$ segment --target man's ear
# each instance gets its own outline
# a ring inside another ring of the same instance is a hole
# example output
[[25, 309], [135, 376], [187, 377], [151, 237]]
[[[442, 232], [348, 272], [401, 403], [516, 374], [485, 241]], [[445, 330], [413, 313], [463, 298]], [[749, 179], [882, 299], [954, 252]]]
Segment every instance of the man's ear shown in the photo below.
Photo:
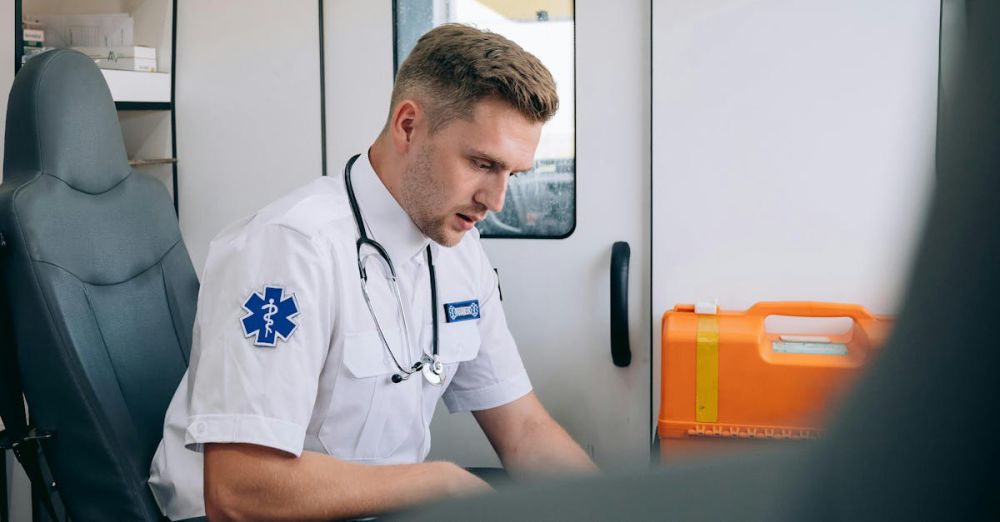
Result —
[[420, 126], [424, 125], [425, 113], [419, 103], [411, 99], [404, 99], [398, 104], [393, 112], [390, 122], [389, 130], [393, 145], [397, 152], [401, 154], [405, 154], [413, 143], [416, 131]]

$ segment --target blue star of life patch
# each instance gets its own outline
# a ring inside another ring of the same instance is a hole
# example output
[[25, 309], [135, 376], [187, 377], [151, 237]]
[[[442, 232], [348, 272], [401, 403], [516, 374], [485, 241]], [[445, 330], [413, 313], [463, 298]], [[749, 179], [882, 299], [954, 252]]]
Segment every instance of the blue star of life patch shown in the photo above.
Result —
[[241, 320], [243, 331], [246, 338], [255, 336], [254, 345], [258, 346], [275, 347], [278, 338], [286, 341], [294, 332], [298, 325], [291, 319], [300, 313], [293, 293], [284, 298], [284, 291], [283, 287], [264, 285], [262, 293], [252, 292], [242, 306], [247, 313]]
[[476, 319], [480, 319], [480, 308], [478, 299], [453, 303], [448, 303], [444, 305], [446, 317], [446, 322], [450, 323], [460, 321]]

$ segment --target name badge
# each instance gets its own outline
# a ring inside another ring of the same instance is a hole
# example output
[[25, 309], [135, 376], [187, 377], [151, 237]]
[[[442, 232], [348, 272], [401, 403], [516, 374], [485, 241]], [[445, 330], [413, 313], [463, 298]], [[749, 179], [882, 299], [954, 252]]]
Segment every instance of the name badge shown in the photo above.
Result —
[[452, 303], [445, 303], [444, 308], [447, 323], [449, 323], [480, 318], [480, 308], [478, 300], [471, 300], [467, 301]]

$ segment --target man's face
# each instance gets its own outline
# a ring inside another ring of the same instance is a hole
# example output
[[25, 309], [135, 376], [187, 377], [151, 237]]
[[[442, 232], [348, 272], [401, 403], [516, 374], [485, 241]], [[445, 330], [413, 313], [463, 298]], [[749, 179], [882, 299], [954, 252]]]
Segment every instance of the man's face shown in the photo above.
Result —
[[401, 202], [420, 232], [443, 246], [453, 246], [459, 243], [465, 233], [486, 216], [487, 211], [499, 212], [503, 206], [510, 175], [531, 170], [543, 123], [530, 121], [506, 102], [493, 98], [486, 98], [475, 105], [471, 122], [457, 117], [430, 136], [425, 126], [415, 137], [409, 162], [401, 181]]

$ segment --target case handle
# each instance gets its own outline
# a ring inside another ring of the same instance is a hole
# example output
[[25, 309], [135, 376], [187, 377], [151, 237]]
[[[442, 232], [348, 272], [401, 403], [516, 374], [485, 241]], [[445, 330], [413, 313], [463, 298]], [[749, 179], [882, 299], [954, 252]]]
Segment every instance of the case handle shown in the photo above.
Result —
[[860, 323], [867, 323], [875, 318], [865, 307], [854, 304], [849, 304], [805, 301], [801, 302], [791, 301], [786, 302], [777, 301], [775, 302], [760, 302], [753, 305], [747, 310], [747, 314], [763, 316], [778, 315], [804, 317], [849, 317]]

